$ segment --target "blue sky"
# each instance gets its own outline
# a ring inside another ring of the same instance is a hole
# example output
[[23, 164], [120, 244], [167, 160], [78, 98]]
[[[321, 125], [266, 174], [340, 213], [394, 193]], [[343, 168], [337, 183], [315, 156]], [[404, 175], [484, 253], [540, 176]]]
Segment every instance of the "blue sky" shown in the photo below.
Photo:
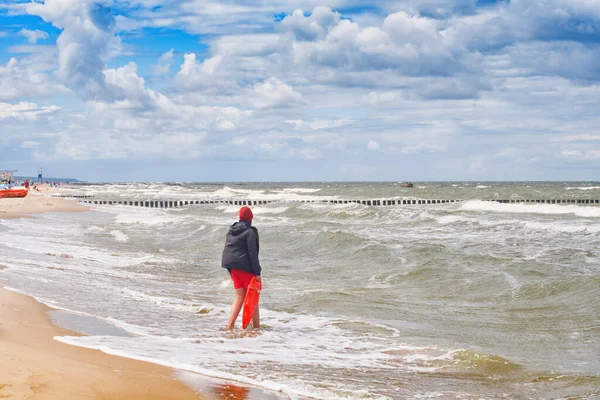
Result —
[[46, 175], [93, 181], [171, 181], [536, 180], [599, 180], [600, 149], [600, 2], [585, 0], [406, 0], [369, 2], [356, 0], [227, 0], [50, 0], [33, 2], [0, 0], [0, 169], [18, 169], [20, 174], [33, 175], [42, 166]]

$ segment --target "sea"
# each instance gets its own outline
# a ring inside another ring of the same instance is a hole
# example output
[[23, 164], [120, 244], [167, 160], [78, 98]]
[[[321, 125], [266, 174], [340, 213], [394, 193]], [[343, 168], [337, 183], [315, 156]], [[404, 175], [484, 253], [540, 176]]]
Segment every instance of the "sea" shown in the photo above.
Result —
[[[502, 203], [490, 200], [600, 199], [600, 182], [415, 182], [412, 188], [403, 187], [402, 182], [298, 182], [290, 183], [118, 183], [65, 185], [58, 189], [61, 196], [90, 196], [99, 200], [207, 200], [217, 202], [164, 209], [115, 205], [92, 205], [89, 213], [49, 213], [0, 223], [0, 283], [11, 290], [28, 294], [54, 308], [52, 319], [87, 336], [55, 337], [57, 341], [173, 367], [180, 379], [202, 392], [206, 399], [304, 399], [351, 400], [382, 399], [600, 399], [600, 204]], [[269, 200], [268, 204], [252, 206], [255, 226], [259, 231], [263, 286], [260, 305], [262, 328], [242, 330], [240, 318], [233, 332], [224, 329], [235, 293], [227, 271], [219, 265], [228, 227], [237, 220], [239, 206], [219, 202], [231, 200]], [[422, 199], [457, 200], [449, 203], [373, 206], [329, 200]], [[219, 382], [219, 390], [206, 391], [206, 382]]]

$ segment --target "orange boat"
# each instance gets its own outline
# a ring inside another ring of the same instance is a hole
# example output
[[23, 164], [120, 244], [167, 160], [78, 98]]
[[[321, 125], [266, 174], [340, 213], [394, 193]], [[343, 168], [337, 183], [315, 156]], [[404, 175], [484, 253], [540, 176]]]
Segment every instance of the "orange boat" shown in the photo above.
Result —
[[5, 198], [22, 198], [26, 197], [28, 193], [28, 189], [22, 188], [16, 188], [12, 189], [8, 189], [0, 190], [0, 199]]

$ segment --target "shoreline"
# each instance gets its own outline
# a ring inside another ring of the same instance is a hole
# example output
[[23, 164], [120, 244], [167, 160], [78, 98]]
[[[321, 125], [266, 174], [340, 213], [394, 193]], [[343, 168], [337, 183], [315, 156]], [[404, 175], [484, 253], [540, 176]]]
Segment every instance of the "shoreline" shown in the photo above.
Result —
[[[9, 361], [0, 363], [0, 398], [59, 400], [70, 398], [97, 400], [131, 400], [135, 399], [156, 400], [212, 400], [216, 399], [259, 400], [280, 400], [288, 397], [267, 390], [226, 380], [208, 377], [151, 362], [105, 353], [99, 350], [76, 346], [53, 340], [57, 336], [81, 336], [99, 334], [129, 334], [115, 327], [100, 326], [90, 317], [81, 322], [75, 314], [48, 306], [28, 294], [7, 289], [0, 281], [0, 359]], [[33, 218], [37, 215], [49, 212], [83, 212], [92, 211], [91, 207], [82, 205], [76, 200], [47, 196], [60, 190], [42, 186], [39, 191], [30, 192], [26, 198], [0, 199], [0, 228], [3, 219]], [[0, 273], [8, 267], [0, 263]]]
[[54, 336], [81, 336], [81, 334], [55, 325], [47, 313], [53, 309], [28, 296], [0, 287], [0, 358], [6, 361], [0, 364], [0, 397], [25, 398], [55, 400], [67, 398], [104, 399], [145, 399], [152, 400], [183, 399], [202, 399], [201, 395], [175, 377], [176, 370], [155, 364], [107, 354], [100, 351], [70, 345], [54, 340]]
[[[285, 400], [290, 398], [286, 395], [266, 389], [220, 378], [216, 378], [166, 366], [157, 363], [105, 353], [101, 350], [73, 345], [54, 339], [58, 336], [83, 336], [96, 334], [105, 335], [131, 336], [129, 332], [109, 324], [98, 322], [94, 316], [84, 316], [48, 306], [30, 295], [12, 290], [0, 284], [0, 359], [9, 361], [0, 365], [0, 398], [59, 400], [70, 398], [97, 400], [219, 400]], [[0, 271], [9, 267], [0, 264]]]
[[[106, 354], [101, 351], [70, 345], [54, 340], [54, 336], [80, 336], [83, 335], [55, 324], [47, 312], [54, 310], [30, 296], [6, 289], [0, 283], [0, 357], [3, 361], [0, 365], [0, 398], [60, 400], [67, 398], [94, 399], [117, 399], [128, 400], [140, 399], [157, 400], [180, 399], [203, 399], [201, 395], [191, 387], [175, 377], [177, 370], [152, 363]], [[45, 196], [57, 190], [42, 186], [40, 192], [31, 190], [26, 198], [0, 199], [0, 219], [32, 218], [36, 214], [51, 212], [86, 212], [92, 209], [72, 200]], [[7, 267], [0, 265], [0, 272]]]

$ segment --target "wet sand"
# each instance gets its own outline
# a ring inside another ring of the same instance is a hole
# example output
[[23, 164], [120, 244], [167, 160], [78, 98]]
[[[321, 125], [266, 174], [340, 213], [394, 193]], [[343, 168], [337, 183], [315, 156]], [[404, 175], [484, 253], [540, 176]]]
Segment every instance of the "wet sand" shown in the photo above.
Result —
[[46, 312], [51, 309], [31, 298], [2, 288], [0, 292], [0, 381], [0, 398], [57, 400], [62, 399], [146, 399], [150, 400], [167, 399], [202, 399], [200, 395], [174, 377], [174, 370], [153, 364], [110, 355], [98, 351], [67, 345], [54, 340], [54, 336], [81, 335], [75, 332], [58, 327], [52, 323]]
[[[70, 345], [54, 340], [54, 336], [79, 336], [87, 334], [120, 335], [129, 336], [128, 332], [93, 317], [52, 309], [30, 297], [0, 287], [0, 361], [0, 398], [56, 400], [71, 399], [116, 399], [123, 400], [134, 399], [157, 400], [161, 399], [246, 400], [282, 400], [288, 398], [282, 394], [199, 375], [190, 372], [178, 371], [154, 364], [107, 354], [100, 351]], [[6, 267], [0, 265], [0, 271]]]

